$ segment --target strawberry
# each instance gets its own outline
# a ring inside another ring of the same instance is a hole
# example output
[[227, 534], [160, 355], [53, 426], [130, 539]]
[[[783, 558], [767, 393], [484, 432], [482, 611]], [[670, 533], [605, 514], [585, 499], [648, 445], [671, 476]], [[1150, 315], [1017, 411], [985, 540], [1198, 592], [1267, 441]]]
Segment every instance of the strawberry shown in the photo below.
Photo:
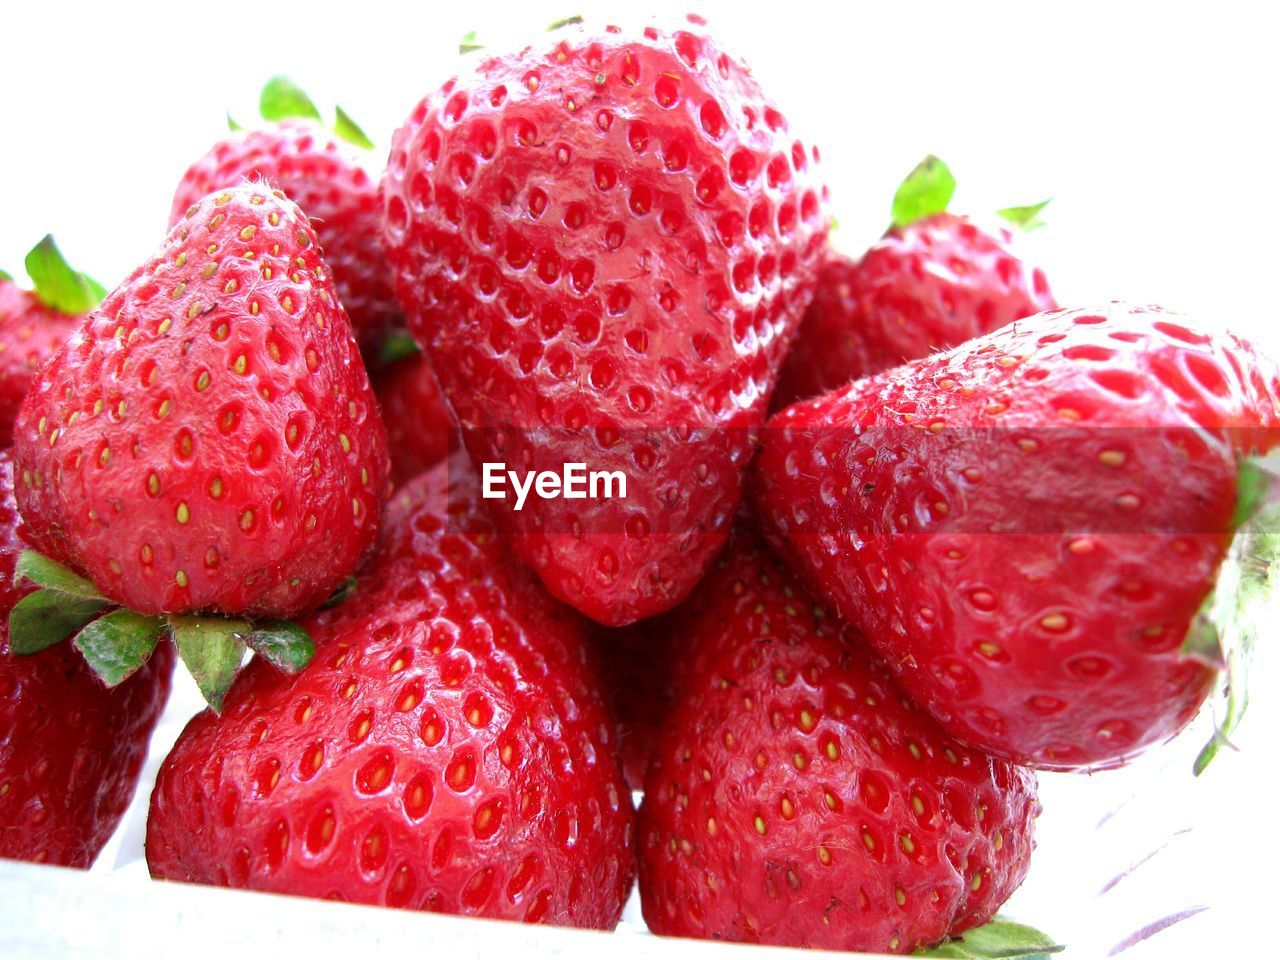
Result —
[[292, 679], [251, 663], [233, 686], [220, 719], [208, 712], [193, 719], [162, 766], [152, 800], [145, 848], [154, 877], [452, 913], [603, 928], [616, 924], [633, 877], [632, 813], [586, 643], [585, 623], [547, 595], [532, 574], [508, 560], [489, 519], [477, 509], [477, 487], [464, 460], [454, 459], [398, 491], [391, 500], [383, 542], [346, 603], [319, 613], [307, 623], [320, 649], [311, 666]]
[[533, 499], [517, 510], [512, 495], [495, 502], [518, 556], [534, 568], [553, 594], [606, 625], [622, 625], [670, 608], [691, 590], [725, 539], [785, 346], [812, 294], [813, 276], [826, 234], [825, 193], [816, 180], [817, 151], [796, 137], [744, 67], [718, 48], [693, 17], [690, 29], [629, 35], [614, 27], [568, 31], [548, 46], [490, 58], [421, 102], [395, 136], [384, 183], [386, 248], [411, 331], [430, 355], [474, 463], [502, 463], [522, 471], [555, 470], [572, 461], [630, 477], [626, 498]]
[[780, 548], [841, 615], [862, 628], [913, 695], [953, 736], [1002, 757], [1050, 770], [1113, 766], [1177, 732], [1194, 714], [1212, 687], [1218, 654], [1205, 648], [1200, 612], [1231, 541], [1241, 458], [1280, 441], [1280, 381], [1273, 366], [1240, 339], [1199, 333], [1174, 312], [1113, 304], [1098, 310], [1052, 311], [787, 409], [770, 421], [758, 466], [758, 503]]
[[374, 540], [387, 474], [385, 435], [368, 380], [312, 229], [296, 206], [264, 185], [246, 185], [209, 196], [191, 207], [159, 252], [106, 298], [38, 377], [14, 427], [19, 506], [42, 549], [86, 574], [105, 595], [143, 614], [211, 611], [285, 618], [315, 607], [350, 573]]
[[457, 446], [456, 428], [429, 362], [422, 354], [412, 354], [375, 371], [373, 383], [387, 431], [393, 482], [397, 486], [405, 484], [442, 459]]
[[270, 181], [284, 191], [310, 217], [324, 250], [337, 290], [362, 348], [372, 358], [385, 334], [402, 323], [382, 249], [381, 208], [376, 180], [368, 173], [366, 152], [374, 145], [340, 107], [333, 134], [320, 125], [320, 114], [314, 103], [288, 79], [276, 76], [263, 87], [260, 106], [263, 119], [271, 122], [265, 129], [243, 130], [232, 122], [233, 134], [215, 145], [186, 171], [174, 195], [169, 226], [176, 226], [192, 205], [211, 192], [256, 180]]
[[19, 520], [13, 496], [12, 458], [8, 450], [0, 452], [0, 857], [80, 867], [91, 865], [117, 826], [134, 791], [150, 737], [168, 694], [174, 649], [167, 644], [141, 671], [115, 689], [105, 688], [68, 646], [58, 647], [29, 656], [15, 656], [10, 647], [7, 623], [11, 609], [32, 590], [18, 585], [15, 567], [29, 536]]
[[[815, 296], [781, 374], [774, 401], [775, 409], [1002, 327], [1010, 322], [1056, 306], [1042, 271], [1023, 262], [1013, 252], [1014, 233], [1004, 225], [983, 229], [965, 217], [945, 212], [956, 185], [950, 171], [937, 157], [924, 160], [900, 187], [894, 203], [894, 221], [888, 232], [857, 261], [832, 251], [819, 272]], [[999, 211], [1009, 223], [1026, 229], [1034, 226], [1045, 203]]]
[[719, 566], [696, 591], [692, 610], [674, 619], [675, 642], [687, 650], [677, 705], [658, 742], [639, 817], [641, 897], [645, 920], [657, 934], [844, 950], [907, 953], [986, 922], [1026, 876], [1038, 806], [1032, 773], [985, 755], [947, 736], [923, 710], [903, 695], [856, 630], [831, 617], [754, 537], [736, 535]]
[[73, 270], [66, 262], [51, 236], [47, 236], [27, 254], [26, 266], [35, 288], [29, 291], [16, 285], [8, 274], [0, 270], [0, 449], [12, 444], [12, 425], [22, 401], [39, 369], [78, 324], [79, 317], [98, 304], [105, 292], [94, 280]]
[[[30, 654], [77, 632], [75, 644], [109, 685], [118, 683], [142, 664], [166, 631], [216, 710], [247, 643], [285, 670], [297, 670], [311, 653], [310, 640], [281, 620], [316, 608], [353, 570], [374, 542], [388, 475], [385, 434], [358, 350], [308, 219], [280, 191], [255, 183], [213, 194], [192, 206], [160, 251], [106, 298], [38, 375], [14, 425], [18, 505], [40, 551], [20, 565], [21, 573], [46, 588], [10, 615], [14, 648]], [[194, 614], [267, 620], [260, 631], [243, 619], [205, 622]], [[94, 620], [110, 601], [122, 607]]]

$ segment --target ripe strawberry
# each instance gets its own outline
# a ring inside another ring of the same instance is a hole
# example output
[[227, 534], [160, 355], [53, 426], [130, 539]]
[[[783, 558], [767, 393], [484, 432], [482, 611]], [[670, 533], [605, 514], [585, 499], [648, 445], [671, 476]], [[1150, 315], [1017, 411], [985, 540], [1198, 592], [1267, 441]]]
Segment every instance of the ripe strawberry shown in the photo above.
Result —
[[142, 670], [115, 689], [105, 689], [68, 645], [57, 647], [29, 656], [16, 656], [11, 652], [7, 624], [11, 608], [32, 589], [19, 586], [14, 573], [19, 554], [27, 544], [27, 533], [19, 519], [13, 497], [12, 459], [8, 450], [0, 452], [0, 857], [83, 867], [91, 865], [117, 826], [133, 793], [151, 734], [168, 695], [174, 648], [166, 643]]
[[[918, 166], [899, 189], [894, 208], [894, 225], [857, 262], [832, 251], [819, 273], [815, 295], [781, 373], [774, 403], [775, 409], [1002, 327], [1011, 321], [1056, 307], [1043, 273], [1020, 260], [1013, 251], [1014, 233], [1002, 225], [984, 230], [966, 218], [945, 212], [956, 184], [943, 162], [932, 156]], [[1000, 211], [1012, 223], [1026, 227], [1045, 204]]]
[[382, 415], [387, 430], [388, 446], [391, 456], [392, 481], [397, 486], [405, 484], [442, 459], [458, 445], [456, 428], [429, 361], [420, 353], [396, 361], [374, 372], [373, 386], [380, 403]]
[[532, 574], [510, 561], [478, 501], [465, 459], [438, 466], [393, 496], [380, 549], [345, 604], [320, 612], [308, 623], [320, 650], [310, 667], [291, 680], [251, 663], [236, 682], [220, 719], [207, 712], [193, 719], [162, 767], [152, 799], [146, 850], [154, 877], [462, 914], [603, 928], [615, 926], [633, 877], [632, 811], [587, 649], [585, 623], [546, 594]]
[[45, 237], [26, 257], [26, 265], [34, 284], [34, 290], [25, 290], [16, 285], [8, 274], [0, 271], [0, 449], [12, 444], [12, 425], [22, 401], [41, 366], [79, 323], [79, 317], [93, 308], [105, 293], [94, 281], [69, 267], [50, 235]]
[[385, 435], [360, 357], [309, 222], [282, 194], [263, 185], [245, 185], [210, 196], [193, 205], [159, 252], [105, 299], [38, 376], [14, 426], [19, 506], [39, 548], [87, 576], [103, 595], [143, 615], [201, 612], [285, 618], [316, 607], [350, 574], [373, 542], [388, 478]]
[[640, 888], [645, 920], [659, 934], [843, 950], [909, 952], [987, 921], [1024, 878], [1033, 845], [1032, 824], [1039, 810], [1032, 773], [986, 756], [950, 738], [898, 688], [855, 631], [829, 616], [753, 537], [736, 535], [720, 565], [698, 590], [692, 612], [675, 620], [675, 640], [688, 650], [677, 707], [657, 746], [640, 813]]
[[818, 152], [797, 139], [746, 70], [693, 27], [670, 34], [572, 31], [547, 47], [489, 59], [421, 102], [395, 137], [384, 182], [386, 247], [411, 330], [431, 356], [473, 462], [502, 462], [521, 470], [548, 470], [573, 461], [630, 476], [626, 499], [532, 499], [517, 513], [511, 496], [498, 507], [518, 555], [535, 569], [552, 593], [604, 624], [620, 625], [669, 609], [690, 591], [725, 538], [786, 343], [812, 293], [813, 275], [826, 233], [825, 194], [814, 178]]
[[1213, 653], [1205, 663], [1197, 618], [1231, 540], [1240, 457], [1280, 441], [1280, 378], [1243, 340], [1199, 334], [1173, 312], [1113, 304], [1099, 310], [1053, 311], [788, 409], [771, 419], [758, 467], [758, 502], [779, 545], [844, 618], [861, 626], [913, 695], [954, 736], [1000, 756], [1045, 769], [1112, 766], [1176, 732], [1194, 715], [1214, 682]]
[[362, 348], [372, 357], [386, 334], [402, 323], [381, 244], [381, 207], [376, 180], [368, 173], [364, 148], [373, 147], [364, 134], [339, 107], [337, 128], [332, 134], [319, 124], [320, 112], [305, 94], [285, 78], [275, 77], [263, 89], [261, 106], [264, 119], [272, 121], [265, 130], [235, 130], [230, 137], [217, 143], [187, 170], [174, 195], [169, 226], [177, 225], [192, 205], [211, 192], [258, 180], [273, 182], [312, 219], [340, 297]]

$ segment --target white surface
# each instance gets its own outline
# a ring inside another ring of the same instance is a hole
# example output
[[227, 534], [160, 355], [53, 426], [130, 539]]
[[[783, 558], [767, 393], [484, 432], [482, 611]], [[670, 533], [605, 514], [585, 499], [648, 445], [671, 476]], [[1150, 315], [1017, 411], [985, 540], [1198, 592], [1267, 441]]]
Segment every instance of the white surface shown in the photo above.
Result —
[[[1273, 937], [1273, 864], [1280, 863], [1280, 835], [1271, 823], [1277, 782], [1273, 767], [1280, 722], [1280, 651], [1273, 646], [1261, 649], [1252, 678], [1253, 705], [1237, 740], [1238, 751], [1224, 751], [1201, 779], [1191, 777], [1191, 763], [1212, 727], [1212, 704], [1180, 738], [1126, 769], [1093, 775], [1040, 775], [1042, 814], [1037, 829], [1038, 844], [1029, 878], [1004, 908], [1003, 914], [1038, 927], [1068, 946], [1069, 957], [1106, 956], [1142, 928], [1182, 912], [1205, 909], [1117, 955], [1129, 960], [1245, 955]], [[154, 739], [141, 787], [121, 827], [92, 872], [126, 888], [128, 894], [84, 887], [82, 913], [114, 909], [114, 897], [124, 897], [135, 917], [113, 920], [95, 916], [93, 924], [123, 927], [154, 914], [142, 846], [150, 784], [165, 753], [201, 701], [190, 679], [179, 671], [174, 695]], [[261, 937], [263, 951], [286, 931], [309, 928], [316, 911], [297, 902], [241, 893], [231, 900], [191, 899], [188, 908], [194, 918], [225, 907], [242, 911], [222, 946], [233, 952], [241, 937]], [[0, 862], [0, 956], [8, 959], [6, 931], [39, 911], [66, 911], [68, 900], [55, 892], [57, 880], [36, 881], [26, 903], [3, 895], [5, 878], [21, 868]], [[601, 941], [540, 933], [524, 945], [523, 956], [597, 957]], [[617, 933], [648, 938], [634, 895]], [[686, 955], [733, 959], [737, 948], [706, 943]], [[350, 915], [356, 932], [385, 930], [365, 912]], [[130, 941], [118, 960], [138, 960], [153, 940]], [[79, 940], [46, 942], [48, 957], [61, 956]], [[458, 927], [446, 923], [439, 934], [453, 944]], [[672, 957], [670, 941], [652, 942], [653, 950]], [[343, 956], [342, 941], [332, 941], [325, 956]], [[407, 929], [432, 932], [431, 917]], [[330, 932], [340, 922], [334, 919], [319, 929]], [[46, 919], [44, 929], [57, 932], [59, 925]]]
[[[727, 45], [749, 62], [802, 138], [821, 146], [844, 247], [855, 250], [882, 229], [895, 184], [930, 150], [946, 158], [961, 181], [955, 209], [977, 212], [1054, 195], [1046, 228], [1028, 239], [1063, 304], [1079, 305], [1113, 296], [1166, 303], [1280, 349], [1275, 282], [1280, 193], [1271, 187], [1279, 70], [1260, 4], [895, 4], [601, 3], [332, 4], [279, 1], [250, 8], [195, 4], [19, 4], [5, 9], [0, 67], [0, 265], [19, 273], [22, 255], [45, 232], [53, 230], [73, 263], [111, 286], [158, 244], [180, 173], [223, 132], [224, 107], [248, 121], [261, 83], [275, 71], [291, 74], [325, 107], [338, 99], [382, 145], [418, 98], [461, 67], [456, 42], [470, 28], [500, 47], [504, 37], [534, 40], [545, 23], [571, 12], [701, 10]], [[1273, 872], [1280, 848], [1272, 818], [1275, 746], [1280, 730], [1276, 652], [1264, 648], [1239, 754], [1227, 754], [1198, 782], [1187, 772], [1203, 728], [1130, 770], [1093, 777], [1044, 777], [1040, 846], [1030, 879], [1006, 911], [1070, 943], [1076, 955], [1104, 955], [1137, 928], [1189, 907], [1211, 907], [1123, 954], [1125, 958], [1232, 955], [1271, 941]], [[89, 932], [138, 923], [184, 924], [192, 936], [169, 954], [190, 958], [214, 945], [265, 953], [305, 930], [339, 956], [363, 930], [368, 956], [391, 944], [452, 952], [580, 956], [634, 952], [592, 936], [501, 930], [444, 920], [230, 894], [144, 887], [141, 845], [146, 789], [95, 871], [116, 887], [0, 864], [0, 956], [58, 956], [47, 937], [83, 949]], [[182, 686], [154, 744], [149, 777], [194, 704], [193, 690]], [[734, 947], [662, 943], [663, 956], [742, 955]], [[128, 957], [157, 955], [121, 935], [107, 943]], [[1155, 852], [1154, 856], [1100, 897], [1108, 880]], [[88, 911], [69, 923], [68, 905], [80, 899]], [[623, 931], [639, 931], [634, 904]]]

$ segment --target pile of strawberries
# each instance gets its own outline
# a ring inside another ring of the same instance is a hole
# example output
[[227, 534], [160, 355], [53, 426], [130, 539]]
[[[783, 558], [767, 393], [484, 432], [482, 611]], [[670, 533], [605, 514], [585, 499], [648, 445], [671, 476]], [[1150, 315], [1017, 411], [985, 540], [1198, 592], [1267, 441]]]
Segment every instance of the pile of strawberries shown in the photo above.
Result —
[[[153, 877], [426, 910], [610, 929], [638, 876], [645, 920], [659, 934], [906, 954], [987, 923], [1028, 872], [1038, 806], [1034, 770], [1103, 770], [1177, 734], [1209, 696], [1242, 631], [1230, 618], [1266, 578], [1269, 541], [1252, 534], [1269, 501], [1260, 457], [1280, 441], [1280, 373], [1246, 343], [1152, 306], [1058, 310], [1043, 275], [1014, 256], [1014, 228], [1032, 223], [1040, 207], [1011, 208], [998, 228], [945, 212], [955, 184], [942, 162], [928, 158], [897, 192], [891, 229], [856, 262], [832, 251], [818, 154], [694, 17], [671, 33], [568, 26], [521, 53], [487, 56], [417, 104], [395, 137], [380, 180], [366, 171], [368, 139], [342, 110], [331, 132], [305, 94], [278, 78], [263, 93], [264, 129], [233, 132], [181, 178], [165, 242], [109, 295], [66, 264], [48, 239], [27, 259], [33, 292], [0, 278], [0, 413], [11, 444], [0, 466], [0, 856], [87, 867], [120, 820], [179, 658], [209, 701], [164, 761], [151, 801], [145, 850]], [[486, 498], [480, 466], [553, 471], [572, 461], [627, 476], [626, 498]], [[1244, 696], [1234, 685], [1232, 706], [1204, 760], [1227, 738]]]

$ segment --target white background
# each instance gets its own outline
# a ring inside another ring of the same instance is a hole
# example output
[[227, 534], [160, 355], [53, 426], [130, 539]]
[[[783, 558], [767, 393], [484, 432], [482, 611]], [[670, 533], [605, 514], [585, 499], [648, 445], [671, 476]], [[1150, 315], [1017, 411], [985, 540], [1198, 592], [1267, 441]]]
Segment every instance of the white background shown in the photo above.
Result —
[[884, 227], [892, 190], [918, 159], [931, 150], [949, 161], [961, 185], [954, 207], [977, 212], [1053, 196], [1048, 227], [1033, 241], [1060, 299], [1075, 305], [1115, 296], [1174, 307], [1280, 344], [1274, 295], [1280, 216], [1275, 149], [1280, 68], [1262, 3], [937, 3], [673, 2], [669, 0], [404, 3], [270, 1], [261, 3], [7, 4], [1, 20], [0, 95], [0, 262], [14, 273], [27, 249], [47, 231], [56, 232], [70, 258], [110, 286], [160, 243], [176, 179], [224, 130], [224, 110], [250, 120], [261, 83], [275, 71], [292, 75], [324, 107], [338, 100], [382, 146], [419, 98], [466, 65], [457, 54], [458, 39], [469, 29], [498, 47], [529, 43], [551, 20], [573, 13], [622, 16], [653, 13], [669, 22], [691, 7], [705, 14], [722, 42], [748, 62], [800, 136], [820, 144], [845, 247], [855, 251]]
[[[48, 230], [55, 233], [72, 262], [111, 286], [159, 244], [174, 187], [184, 168], [225, 131], [225, 108], [248, 122], [262, 81], [277, 71], [292, 75], [326, 111], [336, 99], [383, 145], [416, 101], [460, 68], [457, 41], [469, 29], [496, 48], [536, 40], [545, 24], [569, 13], [654, 13], [669, 22], [688, 7], [704, 13], [724, 43], [749, 63], [801, 138], [821, 145], [843, 246], [854, 253], [882, 230], [897, 181], [928, 151], [946, 158], [961, 184], [953, 208], [976, 213], [1053, 196], [1047, 227], [1027, 239], [1027, 251], [1043, 263], [1060, 302], [1077, 306], [1114, 296], [1184, 309], [1207, 326], [1228, 326], [1280, 352], [1280, 313], [1275, 300], [1280, 204], [1274, 149], [1279, 85], [1274, 26], [1259, 21], [1264, 4], [878, 4], [619, 3], [301, 3], [273, 0], [252, 4], [13, 4], [0, 17], [0, 266], [19, 275], [23, 253]], [[1030, 879], [1009, 910], [1087, 953], [1104, 953], [1135, 928], [1188, 906], [1212, 907], [1122, 957], [1216, 954], [1271, 942], [1273, 866], [1280, 858], [1274, 810], [1280, 655], [1265, 649], [1255, 678], [1255, 705], [1239, 741], [1244, 751], [1222, 757], [1204, 780], [1190, 780], [1194, 734], [1129, 771], [1093, 777], [1045, 777], [1040, 850]], [[137, 862], [141, 808], [102, 866]], [[1169, 846], [1104, 897], [1096, 896], [1107, 879], [1169, 840]], [[176, 735], [183, 706], [170, 716], [165, 736]], [[1100, 816], [1118, 805], [1123, 812], [1095, 830]]]

